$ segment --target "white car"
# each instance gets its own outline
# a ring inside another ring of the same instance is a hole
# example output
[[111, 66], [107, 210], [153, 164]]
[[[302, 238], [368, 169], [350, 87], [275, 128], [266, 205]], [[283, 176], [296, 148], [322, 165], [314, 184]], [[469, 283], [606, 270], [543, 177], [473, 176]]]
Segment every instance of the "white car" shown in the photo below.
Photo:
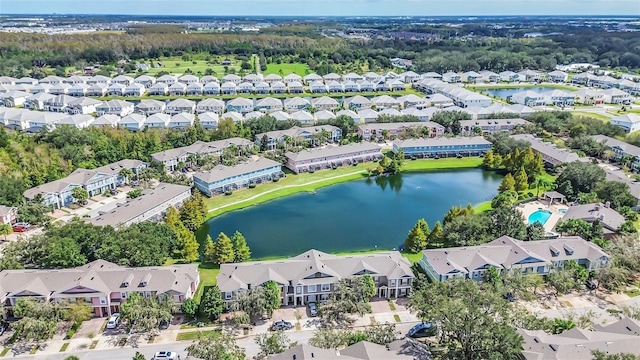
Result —
[[168, 351], [163, 351], [159, 352], [156, 352], [152, 360], [165, 360], [163, 359], [172, 360], [180, 360], [180, 356], [177, 353]]
[[114, 313], [109, 319], [106, 326], [106, 329], [113, 329], [117, 328], [117, 327], [120, 322], [120, 317], [119, 313]]

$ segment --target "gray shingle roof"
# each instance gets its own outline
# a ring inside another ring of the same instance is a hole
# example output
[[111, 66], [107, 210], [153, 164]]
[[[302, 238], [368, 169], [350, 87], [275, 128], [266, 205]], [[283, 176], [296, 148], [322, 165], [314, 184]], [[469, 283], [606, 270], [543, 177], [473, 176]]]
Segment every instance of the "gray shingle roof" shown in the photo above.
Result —
[[328, 146], [324, 148], [317, 148], [304, 150], [298, 153], [288, 152], [284, 156], [295, 161], [309, 160], [319, 158], [337, 156], [360, 152], [376, 150], [381, 151], [379, 146], [371, 143], [364, 142], [362, 143], [351, 143], [346, 145], [336, 146]]
[[469, 145], [490, 145], [492, 144], [481, 136], [476, 136], [474, 137], [456, 137], [448, 138], [444, 137], [436, 138], [424, 138], [401, 140], [395, 140], [393, 144], [399, 147], [413, 147], [436, 146], [446, 146]]
[[541, 153], [560, 162], [564, 163], [571, 162], [579, 160], [579, 156], [575, 153], [567, 149], [563, 149], [559, 148], [553, 143], [545, 142], [538, 138], [530, 134], [520, 134], [516, 135], [512, 135], [511, 138], [518, 140], [528, 141], [531, 145], [532, 149]]
[[626, 220], [623, 216], [613, 209], [602, 204], [586, 204], [582, 205], [576, 205], [569, 207], [562, 219], [564, 221], [571, 219], [581, 219], [591, 223], [595, 222], [596, 220], [600, 220], [604, 228], [610, 233], [615, 232]]
[[255, 160], [252, 160], [232, 166], [218, 165], [208, 171], [198, 172], [193, 175], [194, 179], [196, 178], [208, 183], [221, 180], [234, 176], [242, 175], [251, 172], [258, 171], [276, 166], [281, 166], [281, 163], [263, 157], [259, 157]]

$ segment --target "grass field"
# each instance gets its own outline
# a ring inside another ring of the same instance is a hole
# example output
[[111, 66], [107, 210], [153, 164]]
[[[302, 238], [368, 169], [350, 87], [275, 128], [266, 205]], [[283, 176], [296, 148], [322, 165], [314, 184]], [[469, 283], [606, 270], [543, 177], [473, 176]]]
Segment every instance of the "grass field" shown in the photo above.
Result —
[[217, 332], [216, 330], [206, 330], [204, 331], [191, 331], [179, 333], [176, 338], [176, 341], [181, 341], [196, 340], [201, 336], [211, 335]]
[[[225, 67], [219, 63], [224, 59], [221, 57], [212, 57], [209, 62], [203, 56], [193, 56], [191, 61], [185, 61], [179, 57], [160, 57], [159, 62], [163, 65], [157, 68], [155, 67], [151, 68], [147, 73], [150, 75], [155, 75], [160, 72], [165, 71], [171, 74], [184, 74], [189, 69], [195, 74], [202, 76], [209, 67], [214, 71], [214, 76], [221, 78], [225, 73]], [[239, 61], [231, 57], [229, 58], [232, 62], [232, 65], [228, 66], [228, 69], [234, 69], [237, 73], [240, 69], [240, 61]], [[153, 65], [159, 61], [149, 60], [146, 63]]]
[[[343, 182], [366, 178], [366, 168], [375, 168], [375, 163], [366, 163], [355, 166], [340, 167], [335, 170], [325, 170], [312, 173], [290, 174], [285, 178], [276, 183], [269, 183], [260, 185], [253, 189], [247, 189], [241, 190], [229, 196], [221, 195], [205, 200], [209, 210], [209, 218], [231, 211], [255, 205], [279, 198], [302, 192], [311, 192], [320, 188]], [[483, 158], [475, 157], [458, 159], [454, 158], [415, 160], [406, 160], [402, 168], [402, 172], [445, 169], [479, 167]]]
[[576, 116], [582, 116], [589, 117], [601, 120], [607, 122], [612, 118], [610, 117], [600, 113], [587, 112], [583, 111], [571, 111], [572, 114]]
[[199, 303], [205, 287], [212, 286], [216, 284], [216, 278], [220, 271], [219, 265], [212, 263], [207, 262], [199, 263], [198, 269], [200, 276], [200, 283], [194, 295], [194, 299]]
[[285, 76], [294, 73], [301, 76], [307, 75], [310, 70], [307, 64], [299, 63], [283, 63], [281, 64], [267, 64], [267, 71], [261, 72], [265, 75], [272, 74], [277, 74], [284, 77]]

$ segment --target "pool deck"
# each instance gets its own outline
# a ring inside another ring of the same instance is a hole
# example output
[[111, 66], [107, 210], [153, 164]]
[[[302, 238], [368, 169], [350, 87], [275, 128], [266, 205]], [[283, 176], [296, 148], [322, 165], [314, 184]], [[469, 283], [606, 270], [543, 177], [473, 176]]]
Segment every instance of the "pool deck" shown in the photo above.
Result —
[[517, 205], [516, 208], [522, 213], [526, 223], [528, 224], [528, 219], [531, 214], [538, 210], [549, 210], [552, 214], [548, 219], [543, 226], [546, 232], [553, 232], [553, 230], [558, 221], [565, 215], [559, 211], [562, 209], [568, 209], [567, 205], [555, 202], [551, 204], [546, 200], [535, 200], [533, 201]]

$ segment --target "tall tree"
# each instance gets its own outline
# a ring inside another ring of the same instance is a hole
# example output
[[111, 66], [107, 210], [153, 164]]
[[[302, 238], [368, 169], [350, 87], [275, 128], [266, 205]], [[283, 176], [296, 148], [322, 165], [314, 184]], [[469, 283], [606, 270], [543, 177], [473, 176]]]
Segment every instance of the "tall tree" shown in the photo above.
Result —
[[447, 348], [441, 358], [448, 359], [463, 359], [467, 360], [494, 359], [516, 359], [520, 356], [523, 340], [510, 323], [511, 313], [511, 305], [496, 292], [490, 284], [481, 285], [471, 280], [457, 278], [444, 282], [435, 282], [422, 285], [412, 292], [409, 299], [409, 305], [417, 314], [421, 320], [437, 324], [440, 329], [440, 344]]
[[254, 339], [260, 350], [260, 353], [257, 355], [261, 358], [265, 358], [270, 355], [279, 354], [292, 347], [296, 346], [298, 342], [291, 342], [284, 332], [281, 329], [272, 333], [262, 333], [255, 336]]
[[181, 310], [183, 313], [188, 318], [195, 318], [198, 311], [199, 304], [192, 298], [187, 298], [189, 299], [185, 299], [185, 300], [181, 306]]
[[524, 239], [526, 236], [526, 227], [522, 213], [517, 209], [510, 207], [500, 207], [492, 211], [491, 215], [493, 222], [493, 233], [495, 237], [498, 237], [506, 235], [518, 239]]
[[404, 243], [406, 250], [412, 253], [418, 253], [426, 247], [427, 243], [427, 238], [423, 232], [423, 231], [419, 224], [416, 224], [410, 231]]
[[498, 189], [498, 191], [502, 192], [509, 191], [515, 191], [515, 180], [512, 174], [508, 173], [503, 179]]
[[439, 220], [435, 224], [433, 229], [429, 235], [428, 242], [429, 243], [434, 244], [441, 243], [444, 239], [444, 230]]
[[181, 258], [186, 260], [187, 262], [191, 262], [197, 260], [199, 255], [198, 250], [199, 246], [194, 233], [185, 227], [180, 218], [178, 211], [172, 207], [168, 207], [165, 217], [165, 222], [174, 232], [178, 241], [178, 254]]
[[213, 262], [215, 258], [215, 245], [210, 235], [208, 234], [207, 233], [204, 245], [203, 254], [206, 261], [210, 261]]
[[201, 300], [199, 308], [200, 312], [206, 316], [211, 320], [217, 320], [222, 313], [224, 309], [224, 301], [222, 298], [220, 290], [217, 285], [213, 285], [205, 288]]
[[72, 195], [75, 201], [77, 202], [81, 202], [88, 199], [88, 195], [87, 191], [83, 188], [79, 186], [78, 186], [72, 189]]
[[281, 299], [281, 293], [280, 286], [276, 282], [272, 281], [267, 281], [263, 286], [265, 301], [266, 302], [265, 306], [267, 314], [271, 317], [274, 311], [280, 308], [282, 302]]
[[235, 258], [234, 250], [233, 249], [233, 245], [231, 241], [227, 235], [221, 232], [217, 238], [214, 244], [213, 262], [219, 264], [228, 263], [232, 263]]
[[514, 176], [515, 186], [515, 190], [519, 192], [524, 191], [528, 189], [528, 178], [527, 174], [524, 169], [524, 167], [520, 167], [518, 171], [516, 172]]
[[244, 349], [238, 346], [233, 336], [225, 332], [211, 332], [201, 336], [193, 343], [185, 349], [190, 357], [198, 358], [204, 360], [244, 360], [246, 356]]
[[233, 245], [234, 257], [234, 262], [244, 262], [249, 260], [251, 256], [251, 252], [249, 247], [244, 236], [240, 232], [236, 231], [232, 237], [231, 241]]

